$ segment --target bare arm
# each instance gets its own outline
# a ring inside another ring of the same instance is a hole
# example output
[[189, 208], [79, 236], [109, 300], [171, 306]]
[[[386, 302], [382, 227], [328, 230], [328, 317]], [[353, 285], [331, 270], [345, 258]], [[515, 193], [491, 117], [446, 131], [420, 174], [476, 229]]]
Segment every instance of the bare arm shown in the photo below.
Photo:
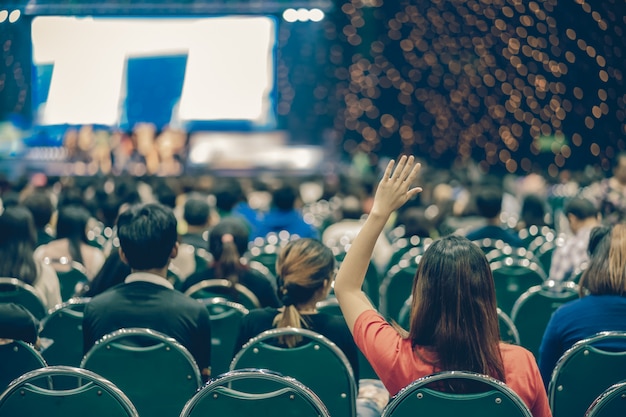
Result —
[[357, 318], [364, 310], [375, 309], [361, 289], [370, 259], [377, 239], [384, 227], [391, 214], [421, 191], [420, 187], [411, 188], [412, 183], [416, 179], [420, 165], [415, 163], [413, 156], [407, 157], [402, 155], [394, 171], [395, 160], [390, 161], [378, 186], [375, 196], [372, 210], [361, 230], [353, 242], [337, 274], [334, 291], [345, 319], [352, 333]]

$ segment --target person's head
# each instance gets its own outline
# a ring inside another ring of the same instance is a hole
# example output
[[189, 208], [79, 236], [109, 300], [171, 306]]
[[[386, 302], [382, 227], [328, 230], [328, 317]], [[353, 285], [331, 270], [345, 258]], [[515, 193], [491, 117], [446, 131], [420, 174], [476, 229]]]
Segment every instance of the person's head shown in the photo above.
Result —
[[592, 223], [598, 223], [598, 216], [599, 212], [597, 207], [590, 201], [584, 198], [575, 197], [567, 202], [564, 207], [564, 213], [568, 220], [569, 226], [573, 233], [575, 233], [583, 227]]
[[538, 226], [544, 226], [545, 224], [546, 205], [544, 199], [536, 195], [531, 194], [524, 197], [521, 208], [520, 219], [525, 227], [529, 227], [533, 225]]
[[54, 209], [51, 198], [48, 193], [42, 190], [36, 190], [25, 198], [22, 203], [32, 214], [35, 226], [38, 229], [44, 229], [51, 219]]
[[188, 225], [191, 226], [205, 227], [209, 224], [210, 211], [210, 207], [208, 202], [205, 198], [195, 197], [189, 197], [184, 204], [184, 211], [183, 216]]
[[160, 270], [167, 267], [170, 259], [176, 256], [178, 247], [177, 242], [177, 222], [172, 209], [162, 205], [153, 203], [144, 205], [132, 206], [120, 214], [117, 222], [120, 245], [120, 256], [135, 271]]
[[244, 199], [243, 192], [241, 185], [236, 179], [221, 179], [214, 192], [216, 209], [221, 213], [230, 213], [237, 204]]
[[0, 256], [3, 260], [0, 263], [0, 276], [18, 278], [31, 285], [36, 280], [37, 274], [36, 266], [33, 257], [33, 253], [36, 242], [36, 232], [32, 215], [28, 209], [22, 206], [17, 205], [5, 208], [0, 217]]
[[494, 282], [489, 265], [481, 249], [463, 236], [450, 235], [433, 242], [425, 252], [421, 260], [413, 283], [410, 327], [408, 336], [412, 344], [426, 347], [436, 353], [439, 359], [435, 366], [441, 370], [465, 370], [486, 374], [504, 381], [504, 372], [498, 345], [500, 339]]
[[615, 179], [622, 184], [626, 184], [626, 152], [621, 152], [614, 158], [612, 171]]
[[84, 207], [72, 205], [62, 207], [59, 211], [56, 228], [57, 239], [67, 238], [69, 241], [70, 257], [81, 264], [83, 261], [79, 244], [88, 242], [86, 232], [87, 224], [90, 218], [90, 213]]
[[226, 217], [219, 222], [209, 233], [208, 244], [208, 248], [215, 261], [214, 268], [214, 273], [217, 278], [222, 278], [227, 279], [234, 284], [238, 282], [238, 273], [242, 268], [240, 259], [247, 249], [249, 238], [249, 231], [242, 219], [235, 217]]
[[590, 259], [588, 268], [584, 271], [579, 284], [580, 284], [581, 295], [588, 291], [591, 295], [618, 295], [622, 296], [626, 295], [626, 224], [621, 223], [616, 225], [612, 229], [602, 228], [598, 228], [591, 236], [594, 240], [594, 247]]
[[357, 220], [362, 217], [363, 213], [362, 203], [358, 197], [354, 195], [348, 195], [342, 199], [340, 209], [341, 219], [348, 219]]
[[289, 211], [294, 209], [296, 201], [299, 198], [297, 190], [293, 187], [289, 185], [284, 185], [273, 191], [272, 196], [272, 203], [274, 207], [281, 211]]
[[[335, 270], [335, 259], [332, 251], [318, 240], [306, 238], [302, 238], [290, 242], [281, 249], [276, 262], [276, 268], [278, 279], [278, 293], [284, 306], [282, 313], [278, 314], [274, 320], [274, 327], [303, 327], [301, 314], [308, 310], [314, 310], [316, 302], [326, 298], [330, 290]], [[289, 346], [293, 346], [298, 342], [297, 338], [290, 338], [283, 341]]]
[[476, 207], [479, 215], [487, 219], [494, 219], [498, 217], [501, 211], [502, 207], [503, 194], [500, 188], [493, 186], [482, 187], [477, 193], [476, 198]]

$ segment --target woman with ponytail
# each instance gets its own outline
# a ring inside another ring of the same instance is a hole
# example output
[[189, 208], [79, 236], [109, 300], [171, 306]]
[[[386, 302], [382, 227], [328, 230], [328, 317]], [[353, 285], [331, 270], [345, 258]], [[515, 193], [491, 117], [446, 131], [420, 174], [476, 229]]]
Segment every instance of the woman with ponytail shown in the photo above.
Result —
[[[335, 259], [330, 249], [317, 240], [306, 238], [302, 238], [288, 243], [280, 252], [276, 264], [278, 279], [278, 291], [283, 307], [279, 308], [268, 308], [253, 310], [244, 318], [240, 330], [236, 351], [251, 338], [266, 330], [282, 327], [303, 328], [314, 331], [325, 336], [337, 345], [346, 355], [352, 367], [357, 381], [359, 374], [357, 350], [344, 319], [340, 316], [317, 312], [316, 303], [326, 298], [330, 292], [335, 272]], [[291, 348], [299, 343], [298, 338], [289, 338], [281, 342]]]
[[240, 219], [233, 217], [227, 217], [222, 220], [209, 232], [208, 249], [213, 258], [213, 263], [205, 270], [190, 275], [184, 282], [181, 288], [183, 292], [192, 286], [204, 280], [215, 279], [226, 279], [234, 285], [239, 283], [256, 295], [262, 307], [278, 307], [280, 303], [275, 290], [270, 281], [259, 272], [250, 268], [241, 261], [241, 257], [247, 249], [249, 234], [246, 224]]

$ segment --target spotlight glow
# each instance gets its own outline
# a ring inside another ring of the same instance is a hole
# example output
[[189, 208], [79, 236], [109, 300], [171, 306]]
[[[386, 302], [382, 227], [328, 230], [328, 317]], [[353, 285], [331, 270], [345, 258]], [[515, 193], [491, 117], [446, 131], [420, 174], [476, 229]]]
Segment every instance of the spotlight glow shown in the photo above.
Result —
[[292, 23], [298, 20], [298, 13], [295, 9], [291, 8], [287, 9], [283, 12], [283, 19], [288, 22]]
[[20, 10], [14, 10], [10, 13], [8, 18], [10, 23], [14, 23], [20, 18], [21, 14]]
[[2, 23], [7, 19], [9, 14], [7, 10], [0, 10], [0, 23]]

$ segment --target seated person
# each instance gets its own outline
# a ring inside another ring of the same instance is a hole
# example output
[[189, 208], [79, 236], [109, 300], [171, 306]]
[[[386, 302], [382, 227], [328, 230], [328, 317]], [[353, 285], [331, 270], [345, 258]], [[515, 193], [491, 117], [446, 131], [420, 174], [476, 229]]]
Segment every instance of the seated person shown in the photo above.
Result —
[[[359, 384], [359, 362], [356, 347], [343, 317], [317, 311], [316, 303], [327, 298], [332, 286], [335, 270], [335, 259], [331, 250], [318, 241], [310, 238], [303, 238], [288, 243], [279, 254], [276, 267], [279, 277], [279, 293], [284, 306], [280, 308], [268, 308], [253, 310], [243, 318], [234, 354], [249, 340], [266, 330], [284, 327], [305, 328], [323, 335], [336, 344], [346, 356], [353, 370], [355, 379]], [[370, 384], [368, 379], [367, 387], [372, 396], [357, 399], [357, 412], [358, 416], [379, 415], [388, 398], [384, 388], [385, 401], [379, 408], [374, 404], [380, 391], [374, 383]], [[281, 342], [290, 347], [296, 346], [299, 341], [294, 338], [287, 338]]]
[[202, 304], [178, 292], [166, 278], [169, 263], [172, 258], [176, 257], [178, 248], [176, 219], [172, 210], [159, 204], [147, 204], [133, 207], [120, 214], [117, 225], [120, 244], [119, 257], [130, 266], [131, 272], [122, 283], [94, 297], [85, 307], [83, 321], [83, 337], [85, 354], [103, 336], [118, 329], [132, 327], [148, 328], [165, 334], [175, 339], [185, 347], [193, 356], [205, 379], [210, 376], [211, 330], [209, 312]]
[[[626, 331], [626, 257], [626, 224], [619, 224], [612, 227], [597, 227], [591, 233], [590, 242], [594, 242], [589, 267], [584, 271], [579, 283], [581, 298], [562, 305], [553, 314], [546, 328], [539, 350], [539, 367], [546, 386], [548, 385], [554, 368], [560, 357], [577, 342], [602, 331]], [[619, 346], [623, 351], [626, 346]]]
[[[488, 375], [504, 382], [520, 396], [535, 417], [550, 417], [551, 413], [547, 397], [535, 359], [530, 352], [522, 347], [500, 342], [494, 282], [488, 262], [483, 252], [466, 238], [454, 235], [447, 236], [432, 243], [423, 255], [414, 279], [409, 331], [394, 327], [379, 314], [362, 290], [367, 264], [378, 236], [394, 211], [420, 192], [421, 188], [412, 186], [420, 170], [413, 157], [402, 156], [394, 170], [395, 161], [390, 161], [377, 189], [371, 213], [340, 266], [334, 290], [347, 324], [357, 344], [392, 396], [415, 380], [435, 372], [462, 370]], [[461, 391], [466, 387], [453, 385]]]
[[227, 217], [222, 220], [210, 231], [208, 248], [214, 260], [213, 264], [208, 266], [208, 269], [191, 275], [186, 279], [181, 288], [183, 292], [187, 290], [192, 286], [204, 280], [215, 279], [228, 279], [233, 285], [239, 283], [256, 295], [262, 307], [278, 307], [280, 304], [273, 283], [256, 270], [252, 269], [241, 261], [242, 254], [247, 250], [249, 234], [247, 226], [242, 219], [235, 217]]
[[563, 281], [572, 278], [589, 260], [587, 251], [591, 230], [595, 227], [600, 225], [599, 213], [598, 210], [591, 201], [581, 198], [574, 198], [566, 203], [564, 210], [570, 229], [573, 234], [568, 236], [565, 240], [563, 245], [556, 248], [553, 253], [551, 265], [549, 273], [549, 278], [557, 281]]
[[476, 241], [488, 238], [494, 240], [500, 240], [509, 245], [515, 247], [523, 247], [523, 241], [511, 230], [503, 228], [501, 224], [500, 215], [502, 208], [503, 193], [497, 186], [489, 186], [480, 189], [476, 197], [476, 207], [479, 215], [483, 217], [486, 221], [486, 225], [470, 231], [466, 236], [470, 241]]

